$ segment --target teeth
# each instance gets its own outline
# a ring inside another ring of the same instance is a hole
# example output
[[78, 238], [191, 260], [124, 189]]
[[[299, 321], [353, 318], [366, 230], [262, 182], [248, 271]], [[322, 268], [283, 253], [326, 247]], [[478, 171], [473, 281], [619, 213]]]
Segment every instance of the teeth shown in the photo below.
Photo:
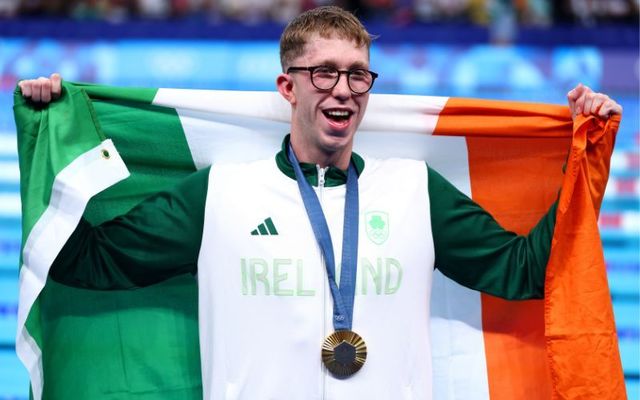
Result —
[[327, 112], [328, 115], [336, 117], [348, 117], [350, 112], [346, 111], [332, 110]]

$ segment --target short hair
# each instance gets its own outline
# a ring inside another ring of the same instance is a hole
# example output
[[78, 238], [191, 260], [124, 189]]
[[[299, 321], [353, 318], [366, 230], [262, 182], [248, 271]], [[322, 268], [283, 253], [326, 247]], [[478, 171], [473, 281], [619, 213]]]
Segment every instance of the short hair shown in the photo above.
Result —
[[280, 39], [280, 59], [283, 70], [291, 63], [294, 58], [301, 56], [304, 52], [304, 48], [310, 36], [314, 34], [317, 34], [324, 38], [329, 38], [336, 37], [342, 39], [353, 40], [357, 46], [366, 46], [368, 52], [371, 44], [372, 37], [366, 30], [362, 24], [352, 13], [335, 6], [324, 6], [309, 10], [299, 15], [290, 22], [284, 30]]

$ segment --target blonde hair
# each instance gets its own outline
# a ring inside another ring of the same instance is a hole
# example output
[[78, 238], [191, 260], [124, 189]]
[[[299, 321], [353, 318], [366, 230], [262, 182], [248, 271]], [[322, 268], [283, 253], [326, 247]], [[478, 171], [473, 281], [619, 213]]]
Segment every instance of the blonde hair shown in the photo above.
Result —
[[283, 32], [280, 39], [280, 59], [283, 70], [297, 57], [301, 56], [304, 52], [304, 48], [310, 36], [317, 34], [324, 38], [330, 38], [335, 37], [354, 41], [357, 46], [366, 46], [368, 52], [371, 44], [372, 37], [366, 30], [362, 24], [352, 13], [335, 6], [323, 6], [304, 12], [292, 20], [287, 26]]

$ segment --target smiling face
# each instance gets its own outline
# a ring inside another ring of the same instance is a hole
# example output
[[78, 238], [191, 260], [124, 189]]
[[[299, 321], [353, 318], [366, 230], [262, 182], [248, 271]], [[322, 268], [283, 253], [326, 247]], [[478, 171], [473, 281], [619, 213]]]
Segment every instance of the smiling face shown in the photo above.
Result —
[[[325, 91], [318, 90], [313, 86], [309, 72], [302, 71], [289, 74], [280, 74], [277, 79], [278, 90], [291, 105], [292, 109], [291, 132], [291, 143], [299, 161], [313, 163], [322, 166], [334, 165], [342, 169], [346, 169], [350, 159], [354, 136], [366, 110], [369, 94], [354, 95], [349, 88], [346, 75], [342, 74], [337, 84], [333, 89]], [[366, 46], [359, 46], [352, 40], [333, 37], [326, 38], [314, 33], [308, 40], [301, 55], [293, 59], [289, 66], [306, 67], [323, 65], [332, 66], [340, 70], [347, 70], [355, 68], [369, 69], [368, 50]]]

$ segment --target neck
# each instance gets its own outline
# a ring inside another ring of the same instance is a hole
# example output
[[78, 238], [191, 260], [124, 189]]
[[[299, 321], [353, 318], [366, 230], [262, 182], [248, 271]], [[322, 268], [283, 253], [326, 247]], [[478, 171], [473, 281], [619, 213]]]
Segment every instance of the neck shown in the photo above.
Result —
[[292, 135], [291, 140], [291, 145], [299, 162], [304, 163], [308, 163], [317, 165], [323, 168], [330, 166], [336, 167], [344, 171], [348, 169], [349, 164], [351, 157], [351, 149], [343, 149], [342, 151], [328, 152], [324, 152], [317, 149], [315, 151], [301, 144], [297, 143]]

